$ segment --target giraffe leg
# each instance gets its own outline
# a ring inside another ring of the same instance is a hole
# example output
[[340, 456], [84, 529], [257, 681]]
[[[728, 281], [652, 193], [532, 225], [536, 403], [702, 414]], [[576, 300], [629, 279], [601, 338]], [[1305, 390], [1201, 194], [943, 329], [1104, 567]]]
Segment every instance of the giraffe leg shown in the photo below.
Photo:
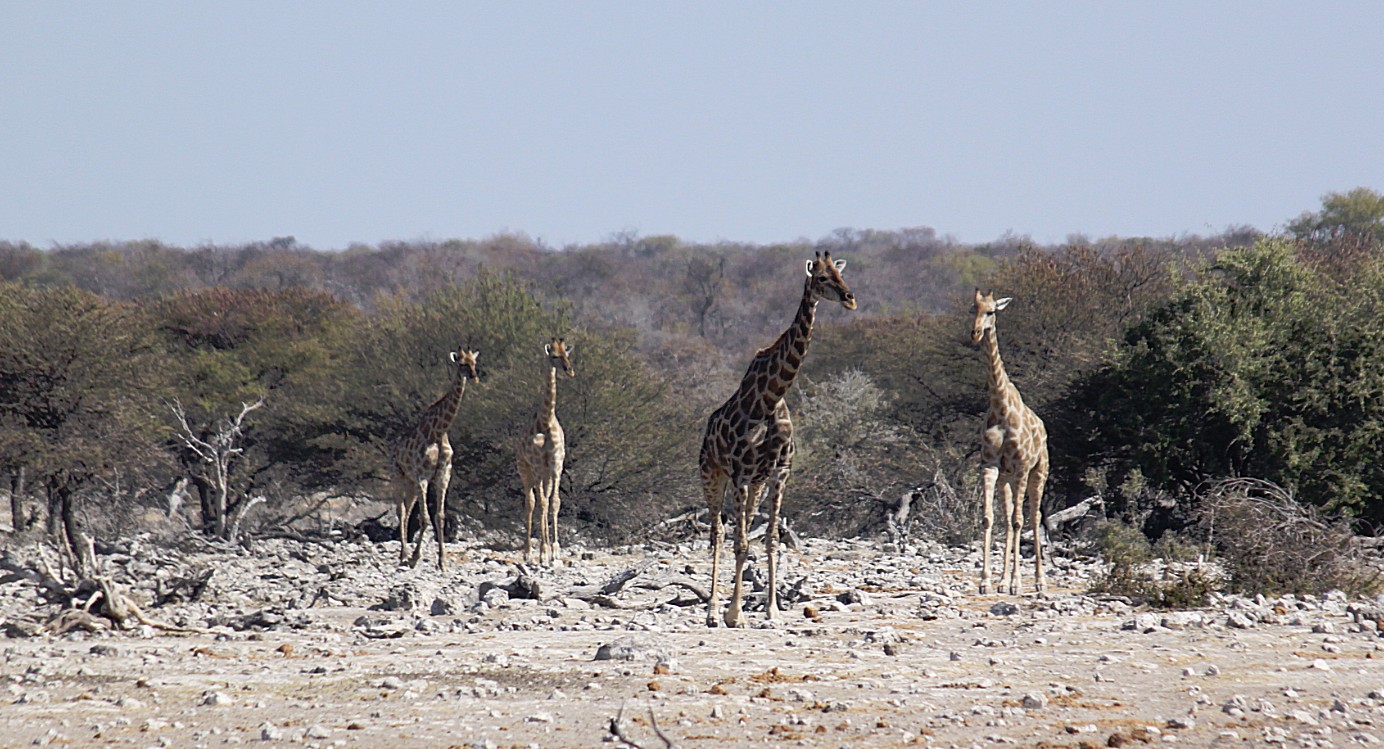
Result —
[[548, 565], [551, 561], [551, 551], [548, 521], [548, 513], [549, 483], [547, 477], [539, 480], [536, 493], [538, 497], [539, 529], [539, 543], [538, 560], [541, 565]]
[[433, 484], [437, 497], [433, 520], [437, 550], [437, 562], [439, 571], [445, 571], [445, 526], [446, 494], [450, 480], [451, 470], [450, 451], [448, 451], [445, 462], [440, 465], [438, 473], [434, 480]]
[[415, 497], [417, 501], [409, 503], [419, 507], [421, 512], [419, 535], [413, 552], [408, 563], [409, 567], [416, 567], [420, 559], [423, 546], [429, 529], [430, 521], [428, 505], [428, 479], [424, 478], [418, 481], [415, 489], [416, 493]]
[[398, 481], [398, 499], [397, 506], [399, 522], [400, 564], [405, 566], [408, 562], [408, 526], [414, 500], [413, 493], [415, 484], [410, 480], [400, 477]]
[[558, 534], [558, 520], [561, 502], [560, 497], [560, 482], [562, 470], [562, 463], [557, 463], [553, 474], [551, 486], [551, 494], [549, 502], [549, 509], [551, 516], [550, 526], [551, 532], [551, 552], [553, 564], [557, 564], [560, 556], [560, 548]]
[[708, 602], [707, 627], [714, 627], [718, 626], [719, 602], [719, 570], [721, 553], [724, 537], [724, 531], [721, 517], [726, 484], [725, 477], [719, 476], [709, 478], [703, 475], [703, 486], [710, 517], [711, 535], [712, 571]]
[[1021, 536], [1023, 529], [1023, 493], [1026, 480], [1025, 476], [1012, 476], [1006, 481], [1004, 491], [1005, 506], [1009, 517], [1006, 545], [1005, 576], [1008, 581], [1008, 592], [1012, 595], [1020, 595], [1022, 591], [1020, 580], [1021, 554]]
[[987, 466], [982, 471], [983, 490], [984, 528], [982, 546], [982, 565], [979, 589], [980, 594], [986, 594], [990, 593], [991, 567], [991, 558], [993, 542], [994, 524], [994, 495], [998, 473], [998, 466]]
[[777, 586], [777, 550], [779, 531], [779, 520], [783, 491], [790, 472], [785, 468], [781, 470], [769, 487], [768, 495], [769, 507], [769, 525], [766, 531], [766, 550], [768, 574], [768, 592], [766, 602], [766, 615], [769, 620], [775, 619], [778, 607]]
[[723, 619], [727, 626], [733, 628], [740, 627], [742, 620], [742, 609], [744, 568], [748, 559], [748, 526], [753, 513], [753, 507], [755, 496], [749, 484], [734, 486], [736, 494], [736, 534], [734, 543], [735, 567], [731, 599]]
[[524, 488], [524, 497], [526, 509], [526, 530], [524, 540], [524, 561], [528, 562], [530, 558], [533, 533], [533, 520], [536, 501], [534, 493], [535, 487], [531, 484], [527, 478], [521, 478]]
[[1047, 477], [1047, 468], [1046, 461], [1042, 461], [1029, 475], [1027, 485], [1027, 492], [1034, 536], [1035, 570], [1035, 590], [1039, 593], [1043, 593], [1046, 588], [1043, 566], [1043, 532], [1041, 516], [1041, 503]]

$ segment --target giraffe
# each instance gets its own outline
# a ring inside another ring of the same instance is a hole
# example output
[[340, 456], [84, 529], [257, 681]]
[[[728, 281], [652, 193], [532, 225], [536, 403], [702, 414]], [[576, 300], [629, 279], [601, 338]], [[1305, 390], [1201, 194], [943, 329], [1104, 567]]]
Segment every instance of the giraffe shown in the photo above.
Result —
[[[445, 571], [444, 543], [445, 499], [452, 468], [453, 451], [447, 433], [455, 420], [468, 379], [479, 381], [476, 364], [479, 351], [468, 351], [463, 347], [450, 353], [450, 360], [456, 365], [451, 388], [437, 400], [423, 410], [407, 437], [396, 445], [390, 455], [397, 491], [400, 543], [400, 563], [413, 567], [418, 564], [430, 521], [428, 497], [430, 485], [436, 496], [436, 517], [433, 523], [438, 549], [438, 569]], [[415, 505], [421, 505], [420, 535], [410, 559], [407, 540], [409, 519]]]
[[783, 491], [789, 476], [794, 451], [790, 413], [784, 399], [801, 366], [808, 350], [818, 301], [823, 298], [840, 303], [847, 311], [856, 309], [857, 301], [840, 274], [847, 262], [820, 253], [806, 264], [806, 278], [801, 300], [791, 325], [772, 345], [757, 352], [735, 393], [709, 417], [700, 453], [700, 473], [711, 520], [712, 554], [712, 581], [706, 625], [716, 627], [719, 604], [718, 580], [723, 533], [721, 516], [726, 490], [734, 493], [736, 535], [734, 547], [736, 561], [733, 592], [723, 620], [728, 627], [740, 627], [743, 576], [748, 554], [748, 530], [766, 484], [770, 511], [766, 539], [768, 574], [767, 618], [775, 619], [777, 604], [776, 580], [778, 523]]
[[1011, 302], [1010, 298], [995, 299], [992, 293], [975, 289], [972, 342], [981, 344], [988, 359], [989, 370], [988, 381], [989, 403], [982, 435], [981, 454], [985, 524], [979, 589], [981, 594], [989, 593], [991, 548], [993, 537], [994, 515], [993, 501], [996, 484], [1000, 486], [1008, 527], [998, 591], [1013, 594], [1020, 593], [1020, 535], [1023, 523], [1023, 495], [1027, 494], [1035, 541], [1035, 589], [1041, 593], [1046, 589], [1042, 561], [1041, 501], [1049, 469], [1049, 457], [1045, 425], [1039, 416], [1023, 402], [1021, 395], [1007, 375], [999, 351], [995, 316]]
[[540, 532], [538, 556], [540, 563], [552, 565], [560, 554], [557, 529], [557, 522], [560, 506], [559, 486], [565, 458], [565, 440], [563, 430], [556, 416], [557, 372], [560, 367], [569, 378], [575, 376], [569, 357], [576, 346], [566, 344], [565, 339], [555, 338], [545, 346], [547, 377], [542, 403], [534, 418], [532, 425], [521, 438], [516, 453], [517, 470], [523, 487], [527, 514], [524, 559], [529, 560], [532, 542], [534, 509], [538, 507]]

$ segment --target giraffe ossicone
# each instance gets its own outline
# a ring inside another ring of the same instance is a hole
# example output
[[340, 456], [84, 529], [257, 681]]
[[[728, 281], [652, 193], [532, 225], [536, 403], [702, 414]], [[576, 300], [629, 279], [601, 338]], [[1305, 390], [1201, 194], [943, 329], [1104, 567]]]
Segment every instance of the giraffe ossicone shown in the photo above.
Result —
[[736, 564], [730, 603], [724, 613], [723, 622], [730, 627], [741, 626], [744, 568], [748, 558], [749, 525], [757, 513], [761, 492], [769, 499], [769, 518], [765, 538], [768, 573], [766, 616], [774, 620], [777, 608], [777, 546], [783, 490], [790, 475], [794, 450], [791, 417], [784, 398], [799, 372], [809, 346], [817, 304], [823, 299], [840, 303], [847, 310], [857, 309], [856, 299], [841, 276], [847, 261], [832, 259], [829, 252], [807, 261], [803, 294], [793, 321], [772, 345], [757, 352], [734, 394], [709, 416], [699, 458], [701, 480], [710, 515], [712, 544], [712, 581], [708, 604], [707, 625], [716, 627], [719, 607], [719, 571], [723, 532], [721, 516], [726, 492], [733, 493], [736, 531], [734, 546]]
[[556, 337], [544, 346], [546, 379], [541, 403], [528, 430], [519, 441], [516, 450], [516, 466], [523, 489], [526, 511], [526, 524], [524, 558], [528, 562], [532, 549], [534, 510], [539, 510], [539, 541], [538, 558], [541, 563], [549, 565], [556, 563], [560, 555], [557, 520], [560, 509], [560, 483], [565, 460], [565, 436], [556, 415], [557, 373], [560, 368], [569, 378], [576, 376], [570, 361], [570, 354], [576, 347]]
[[[396, 487], [396, 508], [399, 521], [400, 563], [412, 567], [418, 564], [430, 523], [434, 528], [438, 551], [437, 562], [439, 570], [445, 571], [445, 509], [446, 494], [451, 475], [453, 451], [447, 435], [457, 415], [468, 379], [478, 382], [477, 359], [479, 352], [460, 347], [448, 355], [454, 365], [452, 387], [438, 399], [422, 411], [414, 426], [392, 451], [391, 459]], [[419, 537], [411, 557], [408, 552], [408, 529], [411, 513], [416, 506], [421, 509]], [[436, 508], [429, 508], [428, 497], [430, 488], [436, 499]]]
[[1047, 434], [1043, 421], [1024, 401], [1005, 370], [997, 342], [996, 313], [1010, 305], [1011, 298], [995, 299], [992, 292], [975, 289], [972, 342], [980, 344], [987, 358], [989, 403], [982, 432], [981, 461], [985, 523], [982, 542], [982, 566], [979, 587], [980, 594], [989, 593], [994, 523], [994, 495], [997, 485], [1001, 493], [1006, 521], [1006, 538], [998, 592], [1020, 594], [1020, 536], [1023, 524], [1023, 498], [1027, 497], [1033, 526], [1035, 567], [1035, 589], [1040, 593], [1045, 590], [1042, 543], [1041, 502], [1049, 470]]

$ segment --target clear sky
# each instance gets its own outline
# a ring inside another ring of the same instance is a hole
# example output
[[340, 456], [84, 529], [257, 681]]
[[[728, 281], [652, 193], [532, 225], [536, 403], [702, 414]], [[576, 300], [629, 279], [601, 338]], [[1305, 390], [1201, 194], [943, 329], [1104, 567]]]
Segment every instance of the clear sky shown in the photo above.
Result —
[[290, 235], [319, 250], [392, 240], [476, 238], [519, 231], [553, 246], [600, 241], [620, 232], [761, 243], [821, 238], [835, 229], [928, 226], [964, 242], [984, 242], [1010, 231], [1046, 244], [1079, 232], [1093, 237], [1205, 235], [1245, 223], [1267, 231], [1318, 205], [1323, 194], [1363, 186], [1384, 192], [1384, 2], [1181, 2], [876, 2], [609, 2], [22, 2], [0, 2], [0, 238], [46, 246], [97, 240], [158, 239], [175, 245], [230, 244]]

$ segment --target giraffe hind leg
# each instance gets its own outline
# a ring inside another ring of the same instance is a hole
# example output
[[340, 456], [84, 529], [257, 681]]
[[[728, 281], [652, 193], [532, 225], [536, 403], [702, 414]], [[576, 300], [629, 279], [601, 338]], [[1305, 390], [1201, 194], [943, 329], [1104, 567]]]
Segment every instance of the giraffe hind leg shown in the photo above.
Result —
[[414, 501], [413, 492], [413, 484], [410, 480], [399, 478], [397, 510], [399, 524], [399, 563], [405, 566], [408, 562], [408, 527]]
[[437, 546], [437, 563], [439, 571], [445, 571], [445, 526], [446, 494], [450, 479], [451, 468], [449, 461], [440, 471], [434, 482], [434, 490], [437, 496], [433, 517], [434, 534]]
[[769, 620], [775, 620], [778, 606], [777, 589], [777, 550], [779, 531], [779, 519], [784, 488], [790, 472], [786, 468], [781, 470], [769, 487], [767, 496], [769, 503], [769, 524], [766, 530], [765, 539], [768, 576], [768, 588], [766, 602], [766, 615]]
[[724, 476], [717, 474], [709, 477], [704, 470], [703, 479], [703, 487], [710, 517], [710, 523], [712, 564], [711, 581], [708, 598], [707, 627], [714, 627], [718, 626], [719, 604], [719, 571], [721, 551], [724, 540], [724, 531], [721, 517], [727, 481]]
[[1001, 564], [1001, 569], [998, 586], [998, 592], [1012, 594], [1018, 592], [1012, 588], [1014, 572], [1014, 561], [1016, 557], [1018, 540], [1014, 527], [1014, 512], [1015, 508], [1012, 477], [1006, 476], [1001, 478], [999, 487], [1005, 535], [1005, 541]]
[[1006, 493], [1006, 500], [1013, 504], [1008, 508], [1012, 511], [1009, 523], [1009, 535], [1012, 539], [1012, 545], [1007, 545], [1011, 557], [1007, 565], [1009, 572], [1009, 594], [1014, 595], [1022, 594], [1021, 579], [1021, 538], [1023, 530], [1023, 506], [1026, 475], [1011, 478]]
[[1035, 574], [1035, 590], [1039, 593], [1045, 592], [1046, 586], [1043, 565], [1043, 529], [1041, 515], [1041, 504], [1047, 477], [1047, 465], [1040, 465], [1030, 473], [1027, 483], [1027, 492], [1034, 536]]

